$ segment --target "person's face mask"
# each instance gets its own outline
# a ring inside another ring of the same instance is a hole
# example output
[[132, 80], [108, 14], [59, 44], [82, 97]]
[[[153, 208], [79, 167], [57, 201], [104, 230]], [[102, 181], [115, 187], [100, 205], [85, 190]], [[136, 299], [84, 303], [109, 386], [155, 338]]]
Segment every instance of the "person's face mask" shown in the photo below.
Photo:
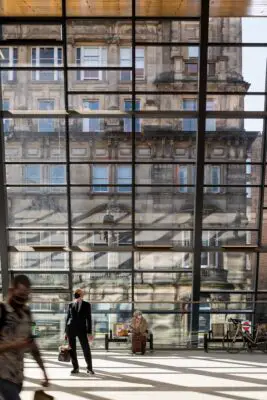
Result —
[[75, 293], [74, 296], [75, 299], [79, 299], [81, 297], [80, 293]]
[[26, 304], [28, 302], [29, 298], [29, 296], [25, 295], [24, 296], [20, 295], [13, 295], [12, 297], [12, 301], [18, 305], [18, 306], [22, 306]]

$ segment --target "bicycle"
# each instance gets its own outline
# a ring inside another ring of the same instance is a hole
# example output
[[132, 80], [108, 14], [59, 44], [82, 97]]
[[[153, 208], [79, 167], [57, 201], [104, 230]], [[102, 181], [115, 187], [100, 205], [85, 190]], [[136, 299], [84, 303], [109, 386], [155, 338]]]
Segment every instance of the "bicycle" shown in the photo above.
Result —
[[[236, 329], [232, 341], [228, 345], [227, 352], [232, 353], [237, 353], [241, 351], [246, 349], [248, 351], [252, 352], [253, 348], [256, 348], [262, 352], [267, 353], [267, 332], [262, 330], [260, 324], [256, 324], [256, 330], [254, 338], [249, 332], [242, 330], [242, 320], [232, 318], [228, 320], [233, 324]], [[237, 339], [242, 339], [241, 341]]]

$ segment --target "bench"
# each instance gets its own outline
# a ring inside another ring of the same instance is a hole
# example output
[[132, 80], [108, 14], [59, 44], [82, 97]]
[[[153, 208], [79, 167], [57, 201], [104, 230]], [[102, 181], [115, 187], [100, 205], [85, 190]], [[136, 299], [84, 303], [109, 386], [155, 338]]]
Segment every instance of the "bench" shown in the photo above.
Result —
[[[110, 330], [108, 335], [108, 333], [105, 334], [105, 350], [108, 351], [109, 349], [109, 343], [127, 343], [128, 341], [128, 336], [113, 336], [112, 330]], [[147, 337], [147, 341], [149, 344], [149, 348], [151, 352], [153, 349], [153, 335], [151, 332]]]
[[[213, 347], [213, 350], [222, 350], [226, 349], [224, 345], [226, 343], [230, 343], [232, 342], [232, 338], [235, 331], [233, 324], [228, 324], [228, 328], [226, 329], [224, 323], [214, 323], [216, 324], [212, 324], [212, 329], [208, 332], [204, 334], [204, 351], [207, 352], [209, 351], [209, 343], [221, 343], [222, 346], [218, 347], [220, 348]], [[243, 340], [242, 338], [238, 338], [237, 337], [236, 342], [242, 342]]]

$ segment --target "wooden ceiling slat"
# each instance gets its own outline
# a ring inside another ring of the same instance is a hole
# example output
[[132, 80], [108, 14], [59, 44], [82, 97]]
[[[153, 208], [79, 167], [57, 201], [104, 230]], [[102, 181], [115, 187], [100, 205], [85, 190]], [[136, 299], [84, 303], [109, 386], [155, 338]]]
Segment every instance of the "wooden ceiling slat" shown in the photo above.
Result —
[[[200, 16], [200, 8], [201, 0], [136, 0], [136, 15], [144, 17], [155, 17], [159, 16], [172, 17], [196, 17]], [[67, 0], [67, 12], [68, 16], [108, 16], [131, 16], [131, 0]], [[17, 16], [34, 16], [39, 17], [44, 16], [57, 17], [62, 15], [61, 0], [0, 0], [0, 16], [16, 17]], [[210, 15], [213, 17], [226, 17], [267, 16], [267, 0], [210, 0]]]

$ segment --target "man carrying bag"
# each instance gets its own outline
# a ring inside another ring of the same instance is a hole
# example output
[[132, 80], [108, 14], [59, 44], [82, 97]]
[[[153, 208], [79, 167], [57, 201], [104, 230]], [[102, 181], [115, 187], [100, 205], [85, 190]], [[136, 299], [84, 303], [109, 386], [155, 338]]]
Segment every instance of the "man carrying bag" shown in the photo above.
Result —
[[92, 332], [91, 309], [91, 304], [83, 300], [84, 293], [82, 289], [77, 289], [74, 294], [75, 302], [70, 303], [68, 308], [68, 312], [66, 322], [66, 328], [65, 332], [68, 339], [69, 344], [70, 348], [70, 355], [73, 366], [73, 371], [72, 369], [71, 374], [79, 374], [79, 367], [77, 355], [76, 344], [76, 339], [78, 336], [83, 352], [84, 356], [87, 366], [87, 373], [93, 375], [94, 375], [94, 370], [93, 372], [91, 353], [89, 344], [89, 340], [91, 337]]

